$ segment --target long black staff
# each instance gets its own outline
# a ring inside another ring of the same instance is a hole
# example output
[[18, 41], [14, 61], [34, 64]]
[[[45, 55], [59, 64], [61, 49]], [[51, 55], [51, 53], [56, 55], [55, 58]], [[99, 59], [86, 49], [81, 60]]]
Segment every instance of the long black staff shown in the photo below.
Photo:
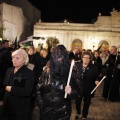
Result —
[[112, 85], [114, 74], [115, 69], [118, 56], [119, 55], [117, 51], [115, 62], [114, 64], [112, 77], [109, 90], [107, 100], [108, 101], [110, 94], [110, 92]]

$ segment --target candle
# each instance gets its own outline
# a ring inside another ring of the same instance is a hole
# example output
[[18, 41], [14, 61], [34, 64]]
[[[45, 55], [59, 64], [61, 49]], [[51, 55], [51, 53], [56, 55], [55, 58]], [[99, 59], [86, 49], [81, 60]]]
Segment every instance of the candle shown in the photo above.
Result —
[[91, 93], [92, 94], [98, 87], [106, 77], [105, 75], [100, 82], [98, 84], [93, 90]]
[[[72, 72], [72, 71], [74, 64], [74, 60], [72, 60], [69, 73], [67, 84], [67, 87], [70, 83], [70, 80]], [[68, 97], [67, 96], [67, 93], [66, 92], [64, 98]]]

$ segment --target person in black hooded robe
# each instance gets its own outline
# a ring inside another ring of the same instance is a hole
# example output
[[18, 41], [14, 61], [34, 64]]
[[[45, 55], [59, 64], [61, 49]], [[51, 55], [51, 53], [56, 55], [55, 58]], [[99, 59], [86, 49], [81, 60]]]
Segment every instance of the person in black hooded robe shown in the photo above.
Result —
[[[74, 74], [75, 72], [72, 73], [72, 75], [71, 84], [68, 86], [66, 86], [69, 72], [70, 64], [70, 62], [68, 54], [66, 48], [62, 45], [57, 45], [59, 46], [55, 47], [51, 55], [50, 61], [50, 65], [49, 66], [45, 68], [40, 77], [40, 80], [38, 81], [37, 90], [37, 96], [36, 100], [38, 105], [40, 109], [40, 120], [70, 120], [71, 108], [70, 98], [80, 97], [81, 96], [77, 93], [80, 93], [79, 85], [76, 80], [76, 76]], [[67, 93], [67, 98], [64, 98], [64, 94]], [[73, 89], [76, 88], [78, 89]]]

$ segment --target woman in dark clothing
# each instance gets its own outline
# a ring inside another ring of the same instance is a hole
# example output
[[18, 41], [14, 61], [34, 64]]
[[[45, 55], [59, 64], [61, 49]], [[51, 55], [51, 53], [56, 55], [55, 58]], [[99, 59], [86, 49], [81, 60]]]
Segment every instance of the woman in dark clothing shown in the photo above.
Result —
[[102, 60], [99, 55], [99, 53], [96, 49], [94, 52], [94, 55], [92, 61], [97, 67], [99, 77], [101, 78], [102, 76]]
[[34, 88], [32, 100], [32, 108], [36, 107], [35, 106], [35, 99], [36, 87], [38, 80], [37, 67], [37, 61], [36, 63], [37, 59], [37, 56], [34, 52], [34, 47], [29, 47], [28, 49], [28, 53], [29, 61], [27, 67], [31, 69], [31, 71], [32, 69], [34, 73], [34, 77], [35, 83], [34, 81], [35, 85], [34, 83]]
[[42, 54], [38, 56], [37, 57], [36, 64], [37, 64], [36, 68], [37, 66], [37, 75], [39, 76], [37, 76], [39, 80], [39, 78], [43, 70], [43, 67], [47, 64], [48, 60], [47, 56], [48, 54], [48, 53], [47, 49], [43, 49], [42, 52]]
[[37, 56], [34, 52], [34, 47], [30, 47], [28, 50], [29, 63], [32, 63], [30, 64], [36, 65], [36, 56]]
[[28, 56], [26, 52], [22, 49], [19, 49], [12, 53], [12, 57], [13, 67], [7, 70], [7, 71], [4, 83], [5, 93], [3, 105], [3, 112], [5, 120], [30, 120], [32, 119], [31, 114], [32, 116], [31, 109], [31, 100], [34, 83], [34, 76], [32, 71], [26, 67], [26, 65], [28, 62]]
[[34, 47], [30, 47], [28, 50], [28, 58], [29, 56], [28, 69], [30, 65], [30, 69], [33, 70], [34, 74], [35, 84], [36, 82], [35, 86], [36, 85], [38, 80], [37, 75], [38, 77], [37, 72], [37, 56], [34, 52]]
[[[99, 55], [99, 51], [95, 50], [93, 54], [93, 59], [92, 60], [93, 64], [94, 64], [97, 66], [98, 76], [100, 80], [102, 76], [102, 60]], [[95, 93], [95, 91], [92, 95], [93, 99], [95, 94]]]
[[[96, 65], [91, 63], [92, 58], [91, 53], [87, 52], [84, 52], [82, 55], [82, 62], [77, 64], [76, 67], [78, 74], [79, 72], [80, 79], [79, 77], [80, 81], [80, 87], [82, 90], [82, 94], [79, 100], [78, 98], [76, 101], [76, 105], [77, 115], [75, 117], [76, 120], [79, 119], [80, 114], [82, 113], [82, 119], [85, 120], [87, 117], [88, 113], [91, 100], [91, 92], [94, 88], [96, 83], [97, 84], [99, 83], [98, 78], [98, 74]], [[84, 98], [84, 102], [83, 109], [81, 112], [81, 104], [83, 97]]]
[[[78, 96], [79, 98], [79, 94], [77, 93], [78, 89], [80, 94], [80, 90], [76, 78], [72, 78], [71, 82], [71, 86], [66, 86], [68, 77], [69, 69], [70, 66], [69, 57], [65, 47], [62, 45], [57, 45], [59, 46], [55, 47], [51, 55], [50, 62], [50, 66], [45, 68], [44, 71], [43, 71], [37, 86], [37, 100], [40, 110], [40, 120], [68, 120], [70, 119], [71, 105], [70, 98], [74, 98]], [[68, 98], [66, 99], [64, 98], [64, 94], [67, 93]], [[76, 90], [72, 88], [77, 88], [77, 90]]]

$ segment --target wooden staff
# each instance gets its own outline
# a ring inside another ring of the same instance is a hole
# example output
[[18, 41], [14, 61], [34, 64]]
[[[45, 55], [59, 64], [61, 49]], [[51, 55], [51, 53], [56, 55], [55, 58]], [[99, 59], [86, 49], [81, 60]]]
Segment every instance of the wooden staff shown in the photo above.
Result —
[[[74, 60], [72, 60], [70, 69], [68, 78], [67, 85], [67, 87], [70, 83], [70, 80], [72, 72], [72, 71], [74, 64]], [[64, 98], [68, 97], [67, 96], [67, 93], [65, 93]]]
[[102, 79], [96, 86], [92, 91], [91, 94], [95, 91], [102, 82], [106, 77], [105, 75]]

